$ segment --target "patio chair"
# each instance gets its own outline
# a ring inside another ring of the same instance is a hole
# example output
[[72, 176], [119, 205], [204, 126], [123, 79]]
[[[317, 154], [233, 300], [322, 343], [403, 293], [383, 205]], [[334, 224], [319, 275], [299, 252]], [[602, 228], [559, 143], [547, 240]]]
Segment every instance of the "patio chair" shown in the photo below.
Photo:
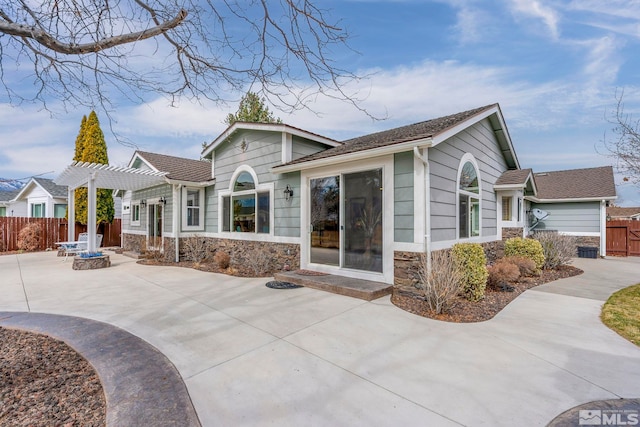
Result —
[[[59, 245], [64, 249], [65, 257], [63, 261], [66, 261], [67, 257], [71, 254], [75, 255], [81, 252], [87, 251], [88, 237], [88, 233], [80, 233], [76, 242], [66, 242]], [[101, 246], [103, 235], [98, 233], [96, 236], [96, 248], [99, 248]]]

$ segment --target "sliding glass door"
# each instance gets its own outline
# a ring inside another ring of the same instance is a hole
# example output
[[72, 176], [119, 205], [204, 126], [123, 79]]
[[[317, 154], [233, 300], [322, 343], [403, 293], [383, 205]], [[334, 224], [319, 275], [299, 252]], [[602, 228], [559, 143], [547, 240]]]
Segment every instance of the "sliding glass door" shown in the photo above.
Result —
[[311, 221], [310, 246], [310, 262], [372, 272], [383, 272], [383, 258], [382, 254], [383, 240], [382, 169], [364, 171], [314, 179], [310, 179], [310, 217]]

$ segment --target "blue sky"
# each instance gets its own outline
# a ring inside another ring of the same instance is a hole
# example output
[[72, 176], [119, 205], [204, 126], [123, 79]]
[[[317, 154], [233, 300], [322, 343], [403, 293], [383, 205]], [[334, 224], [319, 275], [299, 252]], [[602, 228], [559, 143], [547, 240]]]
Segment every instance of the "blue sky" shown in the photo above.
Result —
[[[375, 122], [348, 104], [321, 97], [314, 98], [313, 111], [275, 112], [286, 123], [338, 139], [348, 138], [494, 103], [500, 103], [522, 167], [531, 167], [537, 172], [608, 165], [614, 161], [596, 152], [604, 137], [614, 137], [606, 117], [614, 110], [616, 90], [624, 90], [626, 111], [640, 119], [640, 0], [582, 0], [576, 1], [520, 0], [358, 1], [322, 0], [320, 4], [333, 10], [332, 16], [341, 20], [352, 36], [349, 44], [357, 53], [337, 50], [335, 58], [338, 64], [369, 77], [346, 88], [363, 98], [361, 105], [373, 114], [387, 119]], [[75, 138], [82, 115], [89, 113], [84, 108], [65, 112], [54, 109], [54, 116], [37, 106], [10, 107], [4, 94], [0, 96], [0, 177], [17, 178], [53, 171], [45, 177], [55, 177], [71, 161]], [[184, 100], [175, 108], [162, 98], [148, 98], [148, 102], [139, 104], [121, 103], [114, 115], [114, 128], [144, 150], [187, 157], [198, 158], [202, 142], [213, 140], [225, 127], [223, 120], [237, 105], [194, 104]], [[116, 142], [101, 114], [112, 164], [126, 164], [134, 151]], [[640, 206], [640, 188], [628, 184], [619, 186], [620, 204]]]

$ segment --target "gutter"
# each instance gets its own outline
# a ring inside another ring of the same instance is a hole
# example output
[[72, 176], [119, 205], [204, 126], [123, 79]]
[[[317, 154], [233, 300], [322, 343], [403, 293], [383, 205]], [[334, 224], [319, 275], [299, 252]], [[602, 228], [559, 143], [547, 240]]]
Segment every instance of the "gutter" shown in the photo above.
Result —
[[424, 242], [424, 252], [427, 258], [427, 270], [431, 271], [431, 258], [430, 254], [431, 242], [431, 237], [430, 233], [431, 229], [430, 206], [430, 171], [428, 161], [428, 149], [424, 148], [421, 155], [419, 147], [414, 147], [413, 152], [415, 157], [423, 163], [424, 167], [425, 198], [424, 221], [424, 234], [423, 238]]

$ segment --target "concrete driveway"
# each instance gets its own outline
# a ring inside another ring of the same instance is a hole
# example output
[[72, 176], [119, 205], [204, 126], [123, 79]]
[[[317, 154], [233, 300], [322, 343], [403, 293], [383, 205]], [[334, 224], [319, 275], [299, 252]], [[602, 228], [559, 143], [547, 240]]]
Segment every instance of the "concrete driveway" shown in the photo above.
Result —
[[598, 317], [602, 303], [612, 291], [640, 282], [640, 258], [596, 260], [576, 259], [576, 263], [586, 274], [545, 285], [523, 293], [494, 319], [479, 324], [452, 324], [421, 318], [394, 307], [387, 297], [369, 302], [310, 289], [276, 290], [264, 287], [265, 279], [244, 279], [172, 267], [144, 267], [121, 255], [112, 255], [112, 268], [77, 272], [53, 253], [0, 256], [0, 311], [24, 311], [61, 314], [84, 317], [114, 324], [151, 343], [173, 362], [183, 378], [203, 426], [274, 425], [284, 426], [369, 425], [383, 426], [516, 425], [543, 426], [560, 413], [582, 403], [603, 399], [640, 397], [640, 350], [601, 324]]

